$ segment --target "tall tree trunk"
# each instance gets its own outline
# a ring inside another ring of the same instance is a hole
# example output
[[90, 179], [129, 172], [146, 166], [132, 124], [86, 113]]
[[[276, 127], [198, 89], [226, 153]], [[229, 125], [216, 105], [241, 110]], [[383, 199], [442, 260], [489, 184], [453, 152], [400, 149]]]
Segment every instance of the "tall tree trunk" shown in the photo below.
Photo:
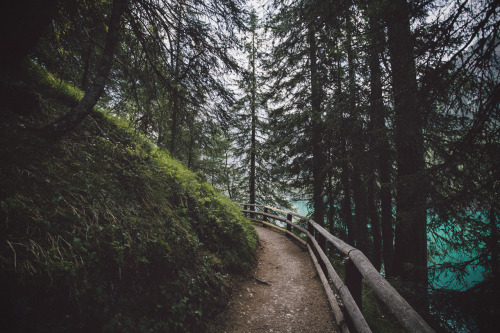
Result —
[[314, 220], [321, 225], [324, 226], [324, 214], [323, 191], [325, 176], [324, 167], [325, 169], [325, 159], [322, 142], [322, 132], [323, 128], [321, 110], [321, 95], [317, 61], [316, 39], [314, 27], [311, 22], [308, 33], [309, 53], [311, 80], [310, 84], [311, 86], [311, 132], [312, 157], [313, 163], [312, 171], [313, 177], [313, 194], [314, 216]]
[[175, 84], [172, 94], [172, 114], [170, 146], [170, 152], [173, 157], [177, 157], [177, 141], [179, 134], [179, 126], [181, 114], [181, 94], [179, 78], [180, 74], [181, 50], [182, 28], [183, 12], [184, 1], [180, 1], [177, 7], [178, 13], [177, 32], [175, 44], [175, 56], [172, 60], [173, 62], [175, 58], [173, 79]]
[[120, 25], [121, 17], [126, 8], [127, 0], [114, 0], [108, 28], [105, 47], [99, 64], [97, 73], [93, 82], [78, 105], [71, 109], [71, 111], [51, 124], [46, 126], [40, 130], [41, 135], [53, 139], [58, 139], [73, 129], [88, 115], [92, 112], [93, 108], [98, 101], [104, 91], [104, 87], [112, 67], [114, 53], [119, 41], [120, 31]]
[[[352, 246], [356, 246], [356, 231], [352, 216], [351, 193], [350, 179], [349, 178], [350, 170], [348, 162], [346, 142], [347, 138], [345, 133], [345, 129], [347, 126], [345, 119], [341, 116], [340, 118], [341, 124], [340, 136], [339, 140], [340, 166], [341, 171], [340, 180], [343, 196], [340, 205], [341, 216], [347, 232], [347, 241]], [[336, 52], [337, 79], [335, 93], [337, 104], [341, 104], [342, 96], [342, 68], [340, 55], [340, 51], [337, 47]]]
[[341, 168], [341, 186], [344, 194], [341, 203], [341, 210], [343, 219], [347, 229], [348, 243], [352, 246], [357, 246], [356, 241], [357, 238], [355, 224], [353, 223], [351, 201], [351, 192], [349, 175], [350, 173], [349, 165], [346, 159], [347, 152], [345, 138], [342, 137], [340, 142]]
[[192, 170], [194, 166], [195, 156], [196, 134], [196, 126], [195, 121], [197, 117], [197, 112], [196, 110], [192, 110], [190, 115], [189, 124], [189, 138], [190, 136], [187, 152], [187, 167]]
[[394, 273], [407, 283], [410, 289], [417, 291], [423, 309], [427, 309], [427, 287], [428, 283], [427, 264], [426, 219], [426, 181], [425, 172], [422, 116], [419, 107], [417, 92], [416, 70], [414, 60], [408, 8], [405, 0], [393, 0], [388, 3], [386, 9], [389, 43], [389, 49], [391, 60], [395, 114], [395, 138], [397, 167], [396, 198], [397, 211], [395, 233], [395, 251], [393, 265]]
[[[177, 91], [174, 91], [172, 97], [172, 117], [171, 122], [170, 145], [169, 149], [170, 153], [173, 157], [177, 157], [176, 150], [177, 146], [177, 142], [179, 117], [180, 110], [179, 112], [180, 104], [179, 99]], [[176, 89], [178, 88], [173, 88]]]
[[377, 270], [380, 271], [382, 263], [382, 242], [379, 216], [377, 208], [376, 193], [376, 176], [375, 169], [371, 163], [368, 164], [370, 165], [369, 170], [370, 174], [367, 180], [367, 186], [368, 216], [370, 220], [373, 242], [371, 259], [372, 263]]
[[[250, 204], [255, 204], [256, 198], [256, 137], [257, 116], [256, 111], [256, 93], [257, 88], [256, 83], [256, 47], [255, 43], [256, 31], [256, 16], [252, 16], [251, 20], [252, 28], [252, 40], [250, 60], [251, 70], [251, 76], [250, 80], [251, 88], [250, 102], [251, 114], [251, 136], [250, 159], [249, 189]], [[253, 211], [254, 207], [251, 208]]]
[[229, 199], [231, 200], [233, 199], [231, 181], [231, 175], [228, 170], [230, 170], [229, 163], [229, 155], [226, 151], [225, 158], [225, 162], [226, 172], [228, 172], [227, 183], [227, 190]]
[[[327, 199], [327, 210], [326, 208], [327, 222], [328, 227], [327, 229], [330, 233], [334, 234], [335, 224], [334, 214], [334, 210], [335, 204], [334, 206], [333, 187], [332, 176], [331, 172], [327, 172], [327, 189], [326, 193]], [[329, 156], [328, 159], [330, 160]], [[330, 154], [327, 155], [330, 156]]]
[[363, 142], [362, 116], [358, 114], [356, 104], [355, 67], [355, 58], [352, 48], [352, 27], [350, 10], [346, 14], [347, 36], [347, 49], [348, 63], [349, 103], [348, 103], [352, 127], [351, 139], [352, 145], [352, 150], [350, 154], [352, 163], [352, 186], [353, 198], [355, 206], [355, 220], [357, 232], [356, 234], [357, 238], [356, 242], [358, 248], [370, 258], [369, 238], [367, 224], [367, 215], [366, 194], [363, 188], [361, 172], [361, 167], [363, 164], [363, 158], [365, 146]]
[[157, 145], [160, 147], [164, 146], [165, 142], [166, 133], [166, 124], [165, 124], [167, 116], [168, 110], [165, 106], [166, 105], [160, 105], [159, 110], [158, 132], [158, 134]]
[[[370, 217], [372, 228], [374, 253], [373, 258], [375, 267], [380, 269], [381, 261], [381, 247], [383, 244], [383, 254], [384, 266], [386, 274], [390, 276], [390, 268], [392, 263], [393, 249], [393, 233], [391, 203], [390, 180], [390, 162], [389, 145], [387, 137], [387, 129], [385, 125], [385, 118], [382, 92], [381, 73], [379, 57], [383, 50], [384, 40], [383, 31], [375, 7], [372, 5], [368, 7], [369, 33], [370, 42], [369, 53], [370, 85], [370, 130], [369, 132], [372, 152], [372, 156], [378, 160], [376, 161], [371, 169], [372, 175], [372, 179], [369, 184], [370, 200], [369, 198], [370, 210]], [[375, 196], [376, 187], [375, 182], [375, 173], [376, 169], [375, 165], [378, 165], [380, 184], [380, 192], [381, 222], [376, 211]], [[382, 240], [380, 234], [380, 223], [382, 226]]]

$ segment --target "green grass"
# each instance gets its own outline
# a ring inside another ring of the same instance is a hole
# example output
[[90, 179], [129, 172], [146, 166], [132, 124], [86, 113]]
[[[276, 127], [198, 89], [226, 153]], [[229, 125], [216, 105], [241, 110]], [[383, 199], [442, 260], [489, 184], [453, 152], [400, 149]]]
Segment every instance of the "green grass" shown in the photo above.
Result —
[[0, 266], [1, 330], [49, 332], [66, 331], [154, 332], [195, 331], [201, 329], [208, 318], [228, 300], [230, 274], [242, 272], [251, 266], [257, 242], [255, 230], [234, 205], [180, 163], [131, 130], [127, 124], [101, 112], [86, 120], [68, 137], [56, 143], [50, 143], [31, 134], [24, 124], [39, 126], [67, 111], [70, 104], [82, 97], [81, 93], [69, 84], [56, 79], [33, 64], [25, 80], [15, 87], [36, 95], [41, 108], [36, 112], [21, 116], [11, 111], [10, 105], [0, 105], [0, 180]]

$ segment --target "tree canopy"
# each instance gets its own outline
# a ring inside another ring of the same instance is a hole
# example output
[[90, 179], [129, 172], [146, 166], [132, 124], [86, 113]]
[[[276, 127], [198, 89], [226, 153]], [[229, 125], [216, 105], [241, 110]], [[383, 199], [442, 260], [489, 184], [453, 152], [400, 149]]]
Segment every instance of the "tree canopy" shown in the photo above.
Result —
[[[5, 1], [1, 30], [12, 29], [12, 34], [2, 34], [2, 43], [11, 47], [0, 56], [1, 77], [12, 81], [25, 58], [85, 92], [81, 98], [67, 102], [67, 113], [58, 119], [47, 119], [44, 127], [33, 131], [56, 140], [71, 132], [97, 105], [126, 120], [131, 126], [234, 200], [291, 207], [296, 198], [310, 203], [313, 219], [334, 234], [362, 250], [384, 275], [397, 281], [404, 296], [425, 313], [436, 318], [444, 329], [457, 330], [470, 326], [487, 331], [498, 316], [500, 205], [500, 132], [499, 128], [500, 72], [499, 4], [492, 0], [344, 1], [296, 0], [268, 1], [253, 10], [242, 0], [109, 0], [33, 1]], [[479, 281], [466, 280], [470, 271], [482, 272]], [[489, 311], [477, 310], [483, 296]], [[444, 286], [442, 276], [451, 275]]]

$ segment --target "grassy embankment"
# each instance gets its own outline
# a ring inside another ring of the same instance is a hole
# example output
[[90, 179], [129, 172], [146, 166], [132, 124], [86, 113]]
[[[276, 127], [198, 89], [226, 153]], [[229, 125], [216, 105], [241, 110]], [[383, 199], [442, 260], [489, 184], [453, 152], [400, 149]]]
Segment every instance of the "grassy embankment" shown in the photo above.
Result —
[[39, 127], [65, 112], [81, 97], [82, 93], [30, 64], [20, 83], [3, 82], [0, 109], [0, 268], [1, 330], [16, 331], [117, 331], [121, 332], [160, 331], [199, 331], [212, 313], [225, 304], [230, 286], [229, 274], [245, 271], [251, 263], [257, 241], [254, 229], [233, 204], [221, 196], [198, 176], [133, 131], [124, 123], [99, 110], [75, 131], [59, 142], [48, 142], [25, 130], [30, 126]]

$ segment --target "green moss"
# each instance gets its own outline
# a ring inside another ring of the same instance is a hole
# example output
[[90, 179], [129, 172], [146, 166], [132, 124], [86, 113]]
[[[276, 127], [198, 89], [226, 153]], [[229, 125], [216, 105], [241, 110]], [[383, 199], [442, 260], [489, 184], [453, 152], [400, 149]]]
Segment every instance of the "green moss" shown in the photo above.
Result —
[[[213, 311], [225, 304], [228, 293], [228, 274], [245, 271], [252, 263], [257, 240], [254, 228], [241, 214], [238, 208], [177, 161], [131, 130], [128, 125], [102, 112], [87, 120], [65, 140], [52, 144], [32, 135], [20, 126], [19, 117], [1, 108], [0, 169], [2, 184], [0, 191], [0, 264], [2, 282], [0, 293], [3, 303], [0, 322], [13, 326], [13, 330], [36, 331], [63, 331], [67, 330], [125, 332], [150, 331], [191, 331], [200, 328]], [[32, 123], [59, 113], [65, 103], [57, 94], [76, 99], [80, 96], [64, 88], [54, 88], [57, 80], [38, 71], [37, 88], [45, 107], [43, 117], [33, 117]], [[57, 90], [59, 94], [47, 93], [47, 85]]]

